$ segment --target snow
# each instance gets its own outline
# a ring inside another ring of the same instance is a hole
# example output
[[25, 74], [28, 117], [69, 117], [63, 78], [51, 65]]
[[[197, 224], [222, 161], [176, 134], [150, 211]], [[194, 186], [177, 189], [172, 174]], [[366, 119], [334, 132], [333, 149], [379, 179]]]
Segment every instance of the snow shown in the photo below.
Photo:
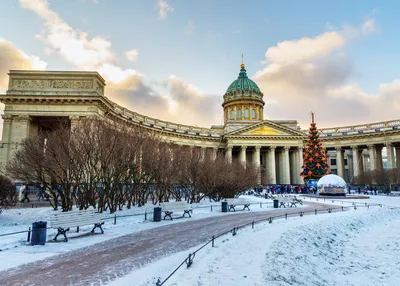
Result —
[[[43, 246], [40, 245], [32, 246], [27, 241], [27, 233], [18, 234], [7, 236], [0, 236], [0, 271], [21, 265], [22, 264], [32, 262], [63, 253], [81, 248], [125, 235], [149, 229], [163, 225], [179, 223], [185, 220], [175, 220], [171, 221], [167, 220], [156, 223], [152, 221], [152, 213], [154, 206], [150, 204], [143, 207], [135, 207], [117, 212], [117, 224], [114, 226], [114, 214], [105, 216], [109, 218], [105, 221], [104, 230], [104, 234], [99, 234], [99, 230], [96, 230], [97, 234], [93, 235], [88, 235], [93, 226], [86, 226], [80, 227], [80, 232], [76, 233], [72, 228], [67, 234], [69, 240], [66, 244], [60, 235], [57, 242], [51, 241], [58, 232], [53, 229], [47, 229], [47, 243]], [[43, 208], [31, 208], [9, 209], [4, 211], [0, 216], [0, 234], [22, 231], [27, 231], [34, 221], [49, 221], [48, 214], [54, 211], [49, 207]], [[207, 217], [226, 215], [220, 211], [221, 207], [221, 203], [211, 203], [204, 200], [200, 203], [193, 206], [193, 214], [191, 219], [201, 219]], [[242, 196], [257, 204], [251, 205], [251, 211], [266, 211], [272, 209], [272, 201], [250, 196]], [[147, 211], [147, 220], [145, 220], [144, 212]], [[211, 213], [211, 205], [213, 205], [213, 210]], [[262, 203], [261, 208], [258, 202]]]
[[[291, 218], [287, 220], [277, 220], [272, 223], [257, 223], [254, 229], [248, 228], [239, 231], [236, 236], [226, 235], [217, 240], [213, 249], [210, 244], [196, 254], [193, 265], [187, 270], [185, 264], [163, 285], [400, 285], [400, 277], [398, 269], [400, 262], [400, 208], [387, 207], [387, 205], [400, 207], [400, 198], [374, 196], [367, 201], [371, 203], [382, 203], [386, 205], [382, 207], [358, 208], [346, 212]], [[165, 279], [189, 254], [199, 247], [195, 247], [186, 251], [175, 254], [143, 267], [120, 279], [115, 281], [110, 285], [132, 285], [132, 281], [137, 285], [154, 285], [158, 278]], [[366, 200], [349, 200], [350, 205], [353, 202], [362, 202]]]
[[[274, 220], [272, 224], [266, 222], [256, 223], [254, 230], [250, 226], [240, 230], [236, 236], [226, 235], [216, 239], [214, 248], [208, 245], [196, 254], [193, 265], [187, 269], [185, 264], [163, 285], [400, 285], [400, 277], [398, 269], [400, 262], [400, 197], [373, 196], [369, 199], [335, 199], [333, 205], [350, 205], [354, 202], [383, 205], [337, 213], [312, 215], [301, 217], [292, 217], [287, 220]], [[115, 238], [124, 235], [168, 224], [177, 224], [185, 220], [164, 221], [157, 223], [151, 221], [152, 213], [145, 222], [143, 215], [123, 217], [117, 219], [117, 224], [113, 226], [113, 220], [107, 220], [104, 227], [105, 233], [101, 235], [81, 235], [90, 231], [91, 227], [83, 227], [79, 234], [70, 231], [69, 242], [48, 243], [44, 246], [30, 246], [26, 241], [26, 234], [0, 237], [0, 271], [13, 267]], [[145, 265], [129, 274], [110, 283], [109, 285], [154, 285], [158, 278], [164, 279], [192, 252], [201, 246], [197, 246], [182, 252], [176, 253], [152, 263]], [[4, 211], [0, 218], [0, 234], [15, 231], [26, 230], [33, 221], [46, 220], [50, 208], [39, 208], [35, 209], [13, 209]], [[229, 214], [220, 213], [220, 203], [215, 204], [211, 213], [210, 203], [204, 201], [201, 208], [194, 210], [193, 219], [198, 219]], [[251, 206], [251, 211], [271, 211], [271, 201], [252, 197], [253, 201], [269, 202], [268, 206], [264, 204], [261, 209], [258, 204]], [[131, 215], [145, 212], [143, 207], [120, 211], [118, 215]], [[319, 198], [318, 203], [332, 204], [332, 199], [323, 201]], [[55, 235], [53, 230], [48, 230], [48, 240]], [[305, 201], [317, 201], [314, 197]], [[152, 211], [153, 206], [148, 206], [147, 210]]]

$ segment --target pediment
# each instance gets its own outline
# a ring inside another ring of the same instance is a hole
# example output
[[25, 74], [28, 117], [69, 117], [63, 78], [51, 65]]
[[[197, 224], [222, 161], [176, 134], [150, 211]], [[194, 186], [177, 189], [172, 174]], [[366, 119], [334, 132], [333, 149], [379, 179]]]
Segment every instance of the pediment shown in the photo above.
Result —
[[273, 121], [264, 120], [264, 121], [250, 125], [226, 134], [226, 136], [230, 137], [235, 136], [250, 136], [275, 137], [277, 136], [282, 137], [288, 136], [292, 137], [294, 136], [298, 137], [302, 137], [306, 136], [306, 134], [288, 127], [272, 122]]

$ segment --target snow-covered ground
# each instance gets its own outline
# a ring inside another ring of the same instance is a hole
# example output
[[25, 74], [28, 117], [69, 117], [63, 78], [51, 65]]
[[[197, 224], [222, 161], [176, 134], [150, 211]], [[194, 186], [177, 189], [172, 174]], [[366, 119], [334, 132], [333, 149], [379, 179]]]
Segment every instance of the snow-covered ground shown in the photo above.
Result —
[[[164, 285], [357, 285], [400, 285], [400, 198], [374, 196], [367, 200], [352, 200], [347, 203], [358, 202], [382, 203], [384, 207], [359, 208], [346, 212], [291, 218], [287, 220], [276, 220], [272, 224], [266, 223], [257, 224], [254, 229], [249, 228], [239, 231], [236, 236], [227, 235], [216, 240], [214, 249], [210, 245], [196, 254], [193, 265], [188, 270], [184, 264]], [[175, 254], [144, 267], [114, 282], [110, 285], [154, 285], [158, 278], [164, 279], [192, 252], [199, 247], [195, 247], [186, 251]]]
[[[360, 208], [338, 213], [290, 218], [286, 220], [276, 220], [272, 223], [257, 223], [254, 229], [250, 227], [240, 230], [236, 236], [227, 235], [217, 239], [213, 249], [210, 244], [196, 254], [193, 265], [188, 269], [184, 266], [177, 271], [164, 285], [352, 285], [400, 285], [400, 244], [400, 197], [373, 196], [369, 199], [359, 200], [354, 199], [344, 201], [343, 205], [350, 205], [354, 202], [382, 204], [383, 207]], [[143, 215], [118, 218], [117, 224], [113, 226], [113, 220], [106, 220], [104, 235], [84, 235], [92, 228], [84, 226], [79, 234], [71, 232], [69, 242], [49, 242], [44, 246], [30, 246], [26, 241], [26, 234], [0, 237], [0, 271], [13, 267], [135, 232], [164, 225], [179, 223], [185, 220], [164, 221], [157, 223], [151, 222], [152, 214], [146, 222]], [[111, 285], [154, 285], [158, 278], [165, 279], [197, 247], [178, 253], [147, 265], [111, 283]], [[26, 230], [33, 221], [46, 220], [49, 208], [15, 209], [5, 211], [0, 217], [0, 234], [15, 231]], [[192, 219], [226, 215], [220, 212], [220, 204], [215, 204], [212, 213], [210, 207], [196, 209]], [[251, 206], [252, 211], [271, 211], [271, 201], [252, 197], [253, 201], [270, 202], [267, 204]], [[117, 215], [128, 215], [145, 212], [143, 208], [120, 211]], [[48, 240], [55, 235], [53, 230], [48, 230]], [[326, 200], [325, 204], [332, 204], [332, 200]], [[317, 201], [307, 197], [306, 201]], [[335, 200], [334, 205], [343, 204]], [[147, 210], [151, 212], [153, 207], [149, 206]]]
[[[69, 241], [65, 244], [61, 235], [58, 242], [51, 241], [58, 232], [52, 228], [47, 230], [47, 241], [46, 245], [31, 246], [27, 241], [27, 233], [18, 234], [7, 236], [0, 236], [0, 271], [27, 263], [35, 261], [91, 245], [121, 236], [164, 225], [179, 223], [188, 219], [172, 220], [174, 221], [167, 220], [159, 222], [152, 222], [152, 218], [153, 205], [146, 205], [148, 206], [138, 208], [136, 207], [117, 212], [117, 222], [114, 226], [114, 215], [107, 215], [110, 219], [105, 220], [104, 230], [104, 234], [92, 235], [88, 235], [93, 226], [88, 226], [80, 227], [80, 232], [76, 233], [72, 228], [67, 234]], [[27, 231], [34, 221], [49, 221], [48, 214], [53, 211], [49, 206], [44, 208], [33, 208], [11, 209], [5, 210], [0, 216], [0, 234], [22, 231]], [[201, 219], [206, 217], [210, 217], [231, 214], [221, 212], [221, 203], [212, 203], [204, 200], [199, 204], [194, 206], [193, 214], [191, 219]], [[272, 201], [248, 196], [244, 196], [252, 202], [262, 202], [250, 206], [251, 211], [263, 211], [272, 210]], [[146, 221], [143, 214], [146, 210], [148, 213]], [[213, 206], [213, 210], [211, 213], [211, 203]]]

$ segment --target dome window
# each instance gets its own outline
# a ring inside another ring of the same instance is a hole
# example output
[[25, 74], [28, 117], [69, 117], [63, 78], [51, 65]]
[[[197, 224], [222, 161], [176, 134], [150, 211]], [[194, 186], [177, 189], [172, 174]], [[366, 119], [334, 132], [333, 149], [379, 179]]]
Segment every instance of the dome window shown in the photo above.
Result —
[[249, 118], [249, 109], [246, 108], [244, 112], [245, 118]]
[[235, 111], [233, 110], [231, 110], [231, 117], [230, 115], [231, 119], [233, 119], [235, 118]]
[[252, 118], [255, 119], [256, 119], [256, 110], [254, 109], [252, 109]]
[[238, 119], [241, 118], [242, 118], [242, 111], [240, 108], [237, 112]]

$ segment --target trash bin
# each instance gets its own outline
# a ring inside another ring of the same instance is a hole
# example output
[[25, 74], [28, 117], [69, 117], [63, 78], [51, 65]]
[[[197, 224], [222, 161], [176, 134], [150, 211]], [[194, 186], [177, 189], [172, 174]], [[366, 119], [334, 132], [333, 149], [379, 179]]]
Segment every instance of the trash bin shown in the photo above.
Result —
[[274, 208], [278, 208], [279, 204], [279, 200], [278, 199], [274, 199], [273, 202], [273, 204]]
[[228, 212], [228, 202], [227, 201], [223, 201], [221, 204], [221, 211], [224, 212]]
[[32, 225], [32, 230], [31, 245], [45, 245], [46, 241], [47, 229], [47, 222], [45, 221], [41, 221], [37, 222], [34, 222]]
[[155, 207], [153, 213], [153, 220], [154, 222], [158, 222], [161, 221], [162, 208], [160, 207]]

